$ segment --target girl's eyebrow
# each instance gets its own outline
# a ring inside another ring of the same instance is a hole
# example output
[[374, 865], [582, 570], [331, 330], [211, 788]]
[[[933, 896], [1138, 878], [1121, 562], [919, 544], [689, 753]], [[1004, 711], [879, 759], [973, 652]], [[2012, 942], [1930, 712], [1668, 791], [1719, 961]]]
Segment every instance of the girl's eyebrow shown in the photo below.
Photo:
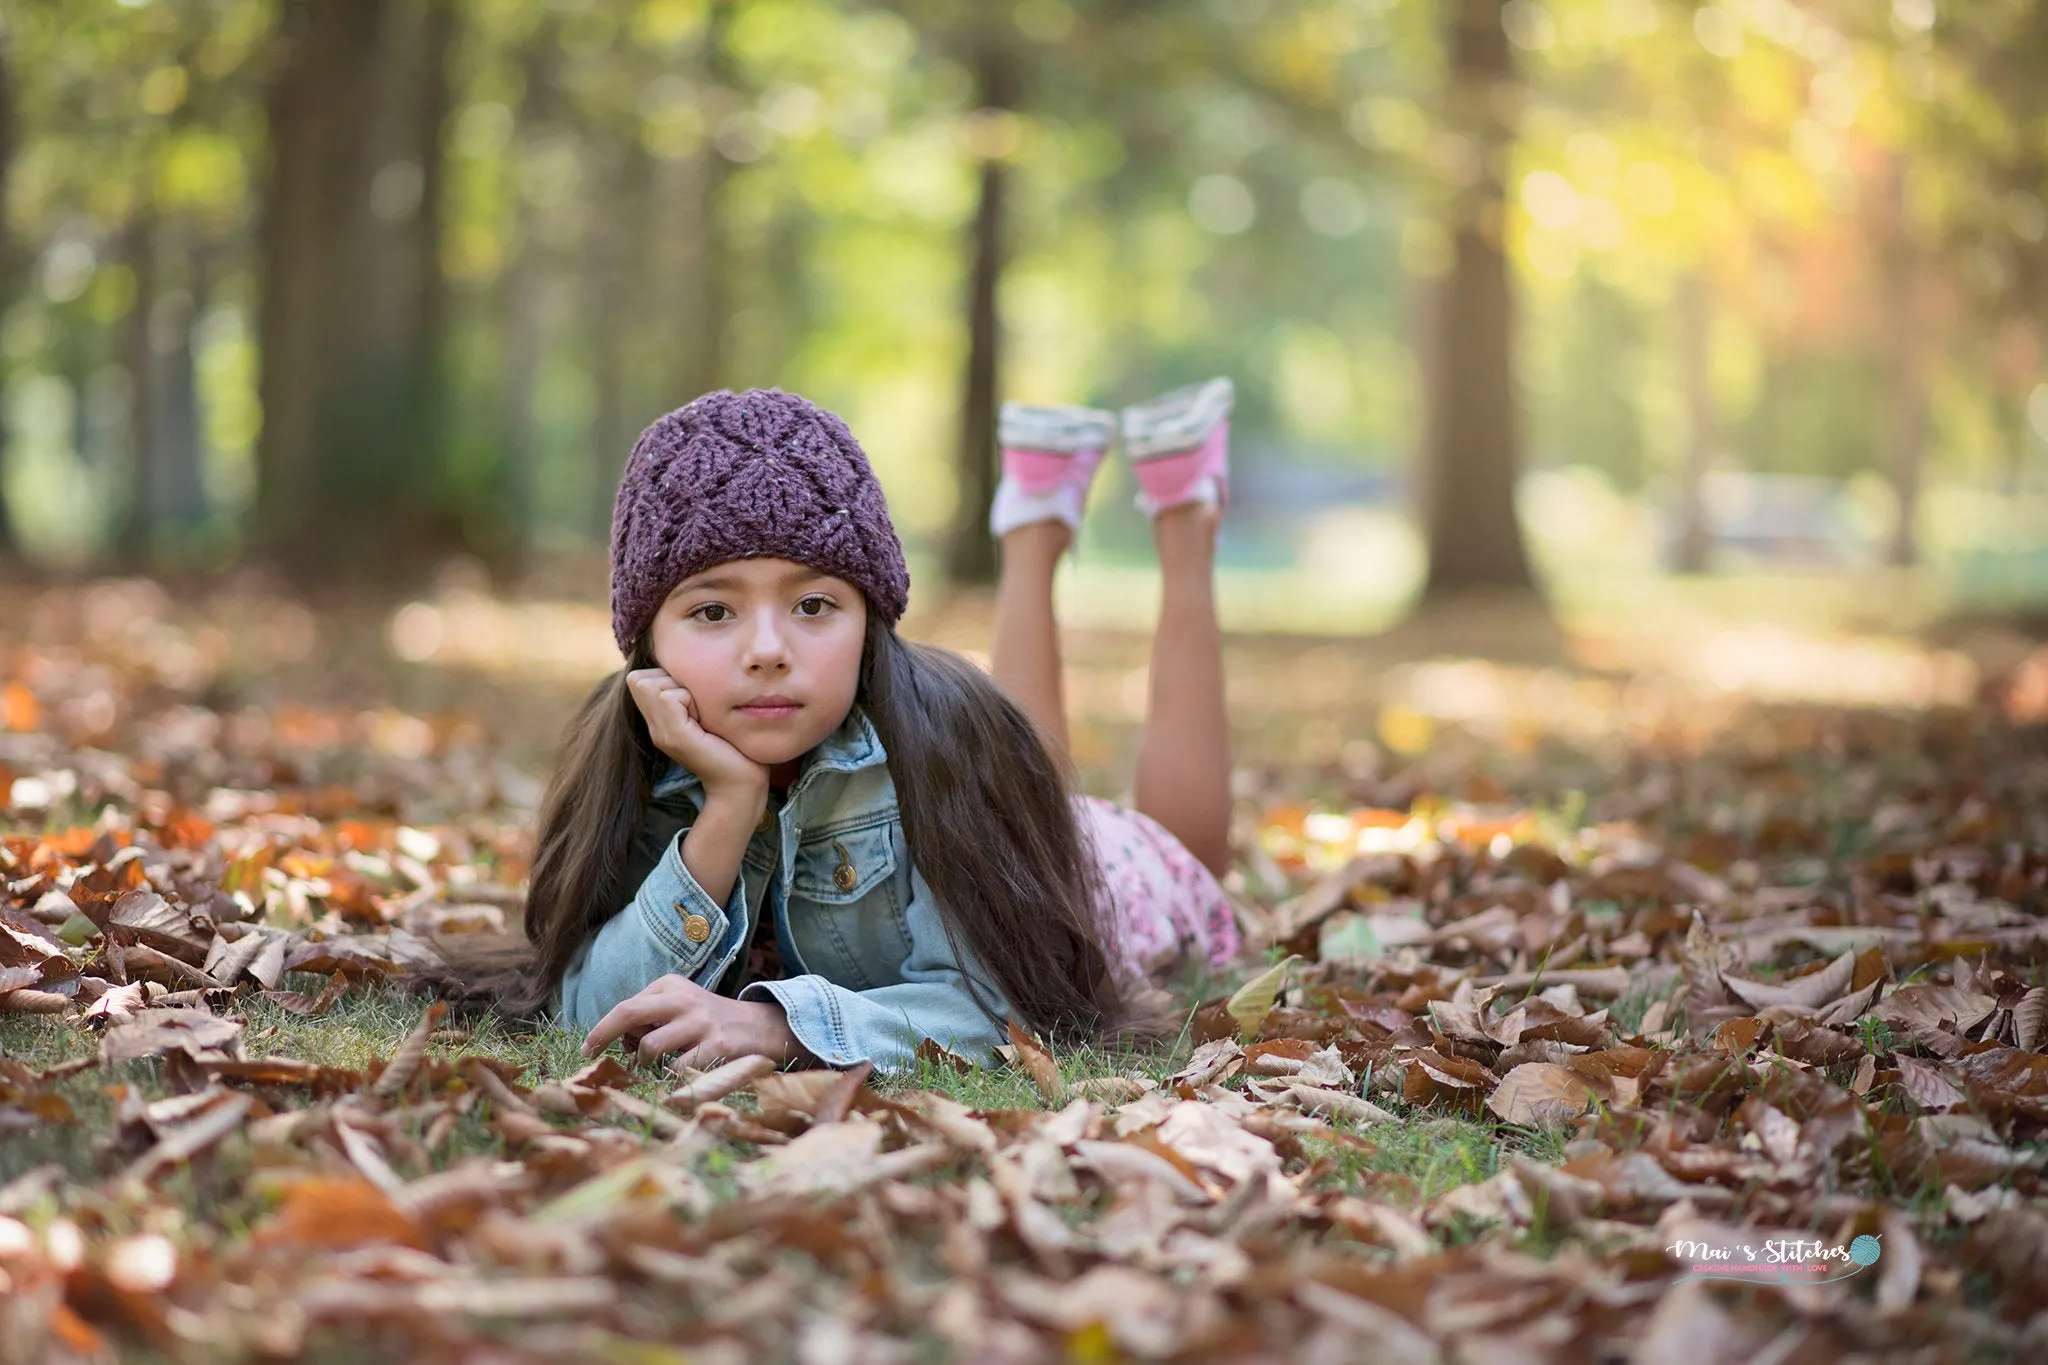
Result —
[[[677, 591], [718, 590], [730, 590], [744, 588], [747, 584], [738, 577], [720, 574], [693, 580], [682, 585]], [[801, 566], [781, 576], [776, 583], [784, 586], [826, 578], [831, 576], [806, 566]]]

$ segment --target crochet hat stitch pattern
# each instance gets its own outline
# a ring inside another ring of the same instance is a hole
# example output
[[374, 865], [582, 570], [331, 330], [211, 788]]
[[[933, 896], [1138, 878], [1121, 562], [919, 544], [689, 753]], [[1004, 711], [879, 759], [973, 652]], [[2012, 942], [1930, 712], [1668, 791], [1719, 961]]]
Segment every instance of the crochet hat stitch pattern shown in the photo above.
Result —
[[909, 579], [903, 551], [867, 455], [838, 416], [792, 393], [758, 390], [711, 392], [658, 419], [641, 434], [628, 460], [615, 503], [611, 541], [611, 608], [616, 643], [626, 655], [679, 583], [708, 568], [737, 558], [782, 557], [849, 581], [864, 594], [869, 608], [894, 626], [908, 605]]

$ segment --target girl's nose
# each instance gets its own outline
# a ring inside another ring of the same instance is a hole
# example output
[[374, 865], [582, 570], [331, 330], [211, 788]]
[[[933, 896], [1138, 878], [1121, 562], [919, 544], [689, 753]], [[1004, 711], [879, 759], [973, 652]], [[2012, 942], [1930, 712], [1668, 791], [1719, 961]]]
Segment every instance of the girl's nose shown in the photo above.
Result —
[[770, 668], [784, 665], [787, 660], [786, 644], [774, 620], [770, 617], [764, 617], [749, 637], [747, 655], [747, 664], [750, 669]]

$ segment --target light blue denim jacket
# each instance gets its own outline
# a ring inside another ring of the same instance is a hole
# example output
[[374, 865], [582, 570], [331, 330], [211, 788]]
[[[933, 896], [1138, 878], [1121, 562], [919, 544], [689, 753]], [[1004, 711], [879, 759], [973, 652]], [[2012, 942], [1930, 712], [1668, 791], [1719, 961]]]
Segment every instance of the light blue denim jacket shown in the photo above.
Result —
[[[745, 852], [736, 885], [723, 907], [713, 901], [684, 864], [682, 837], [704, 802], [699, 777], [674, 763], [654, 784], [634, 867], [647, 869], [632, 900], [583, 943], [562, 980], [555, 1008], [564, 1025], [585, 1032], [616, 1004], [666, 974], [681, 975], [711, 990], [781, 1004], [794, 1035], [816, 1057], [837, 1068], [872, 1060], [881, 1071], [909, 1067], [918, 1044], [928, 1036], [958, 1055], [986, 1063], [1007, 1033], [978, 1008], [943, 930], [931, 890], [911, 862], [883, 747], [869, 717], [856, 705], [839, 728], [818, 746], [778, 807], [774, 796]], [[742, 982], [748, 946], [761, 914], [771, 914], [786, 979]], [[984, 972], [976, 968], [972, 981], [988, 1007], [1007, 1017], [1007, 1006]], [[684, 930], [688, 916], [703, 916], [709, 932], [696, 942]]]

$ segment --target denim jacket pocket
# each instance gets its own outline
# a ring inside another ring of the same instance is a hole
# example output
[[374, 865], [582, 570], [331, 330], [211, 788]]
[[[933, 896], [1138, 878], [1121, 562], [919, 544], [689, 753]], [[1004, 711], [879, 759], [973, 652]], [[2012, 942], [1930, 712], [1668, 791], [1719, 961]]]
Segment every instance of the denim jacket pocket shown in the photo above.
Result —
[[859, 903], [895, 873], [897, 860], [888, 820], [861, 828], [813, 835], [798, 845], [790, 887], [792, 896], [828, 906]]
[[794, 857], [788, 898], [790, 933], [801, 958], [810, 967], [859, 990], [895, 980], [913, 945], [904, 914], [908, 877], [900, 843], [900, 828], [887, 819], [852, 828], [815, 834], [799, 845]]

